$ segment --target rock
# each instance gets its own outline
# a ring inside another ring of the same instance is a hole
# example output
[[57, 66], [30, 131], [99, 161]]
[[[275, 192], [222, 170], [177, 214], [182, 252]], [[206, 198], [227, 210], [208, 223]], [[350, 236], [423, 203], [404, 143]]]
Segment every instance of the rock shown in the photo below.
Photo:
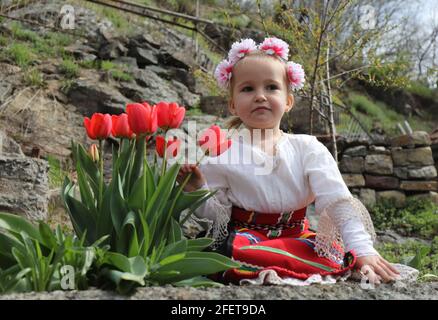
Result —
[[156, 74], [160, 77], [166, 80], [169, 80], [169, 82], [172, 78], [171, 73], [171, 69], [166, 69], [160, 66], [156, 65], [148, 65], [144, 67], [146, 73], [152, 72]]
[[130, 40], [128, 46], [130, 48], [137, 47], [149, 49], [151, 48], [156, 49], [160, 49], [161, 45], [161, 43], [157, 42], [150, 34], [146, 33], [141, 33], [130, 38]]
[[69, 46], [63, 49], [68, 53], [75, 57], [75, 59], [83, 61], [95, 61], [97, 57], [98, 51], [95, 49], [89, 46], [82, 43], [76, 43], [74, 44]]
[[141, 102], [148, 101], [149, 97], [147, 96], [146, 96], [144, 88], [136, 84], [137, 83], [125, 82], [118, 82], [117, 87], [118, 89], [123, 96], [127, 98], [132, 102], [136, 102], [140, 103]]
[[181, 83], [174, 80], [172, 80], [171, 83], [172, 88], [177, 92], [180, 98], [179, 101], [183, 102], [181, 104], [189, 108], [192, 107], [199, 106], [200, 99], [200, 95], [192, 94], [185, 85]]
[[346, 149], [343, 154], [346, 155], [354, 157], [358, 157], [361, 156], [365, 157], [367, 154], [367, 147], [362, 145], [358, 146]]
[[412, 195], [407, 198], [425, 199], [429, 200], [438, 205], [438, 194], [437, 192], [429, 191], [429, 192]]
[[365, 186], [365, 180], [363, 175], [361, 174], [342, 174], [342, 177], [344, 181], [348, 187], [360, 187]]
[[119, 114], [124, 112], [125, 107], [129, 100], [112, 87], [102, 82], [98, 83], [90, 80], [75, 80], [66, 93], [70, 103], [76, 106], [81, 113], [86, 116], [90, 116], [96, 112], [115, 114]]
[[129, 68], [134, 69], [138, 68], [137, 61], [135, 58], [126, 56], [122, 56], [112, 61], [113, 63], [118, 64], [123, 66], [127, 66]]
[[371, 155], [367, 155], [365, 158], [365, 172], [373, 174], [384, 175], [388, 174], [388, 175], [393, 173], [393, 166], [392, 159], [390, 155], [378, 154], [373, 154]]
[[18, 156], [14, 156], [0, 155], [0, 205], [1, 211], [16, 214], [35, 221], [42, 219], [44, 221], [47, 217], [47, 209], [49, 194], [47, 173], [49, 169], [48, 163], [44, 160]]
[[[0, 130], [0, 156], [5, 154], [19, 156], [24, 157], [24, 154], [19, 144], [12, 139], [12, 138], [8, 137], [4, 131]], [[1, 177], [1, 172], [0, 175]]]
[[397, 178], [389, 176], [377, 176], [369, 175], [365, 174], [365, 185], [370, 188], [377, 189], [398, 189], [399, 185], [399, 181]]
[[[349, 280], [330, 285], [289, 286], [269, 285], [227, 285], [217, 288], [212, 287], [202, 288], [163, 286], [155, 286], [139, 288], [131, 295], [120, 295], [112, 291], [98, 289], [93, 287], [88, 290], [82, 291], [73, 290], [69, 291], [18, 293], [3, 295], [0, 298], [6, 300], [214, 300], [237, 301], [242, 299], [249, 300], [313, 300], [392, 300], [438, 300], [438, 282], [415, 282], [419, 272], [415, 269], [399, 264], [393, 265], [400, 270], [405, 280], [386, 284], [381, 284], [372, 289], [364, 290], [359, 281]], [[183, 307], [187, 303], [181, 302]], [[281, 318], [281, 313], [276, 316]]]
[[432, 152], [430, 147], [421, 147], [423, 148], [409, 149], [391, 149], [394, 166], [407, 166], [411, 165], [420, 166], [424, 166], [433, 165], [434, 161], [432, 156]]
[[425, 167], [419, 168], [410, 170], [408, 173], [408, 178], [429, 179], [431, 179], [437, 177], [437, 171], [435, 167], [436, 166], [427, 166]]
[[203, 113], [224, 117], [230, 116], [230, 114], [228, 110], [228, 105], [227, 98], [220, 96], [201, 96], [200, 105], [200, 107]]
[[130, 48], [129, 53], [128, 53], [130, 57], [134, 57], [137, 61], [138, 67], [143, 68], [148, 65], [157, 65], [158, 63], [158, 58], [156, 57], [156, 53], [151, 50], [149, 50], [142, 48], [138, 47]]
[[394, 190], [390, 190], [386, 191], [382, 191], [376, 192], [376, 196], [377, 202], [388, 200], [388, 201], [392, 201], [397, 208], [401, 208], [405, 206], [406, 201], [406, 197], [404, 193], [400, 191]]
[[183, 84], [192, 92], [196, 92], [196, 81], [194, 76], [191, 72], [186, 70], [182, 68], [172, 68], [169, 70], [170, 78], [175, 80]]
[[391, 151], [386, 148], [383, 146], [378, 146], [372, 145], [369, 147], [368, 154], [380, 154], [391, 155]]
[[128, 49], [119, 41], [112, 41], [108, 43], [106, 43], [99, 49], [98, 56], [103, 60], [112, 60], [124, 55], [128, 53]]
[[412, 147], [410, 148], [421, 146], [429, 146], [431, 143], [431, 139], [428, 133], [424, 131], [416, 131], [411, 134], [403, 135], [392, 139], [391, 142], [392, 147]]
[[419, 168], [411, 167], [395, 167], [394, 170], [394, 174], [398, 177], [402, 179], [432, 179], [436, 177], [437, 177], [437, 171], [435, 167], [436, 166], [428, 166]]
[[400, 189], [410, 191], [438, 191], [438, 181], [401, 181], [400, 185]]
[[177, 102], [179, 101], [179, 97], [178, 93], [173, 90], [166, 81], [150, 70], [146, 70], [138, 69], [139, 70], [134, 70], [133, 74], [134, 78], [138, 85], [142, 86], [145, 93], [148, 96], [147, 101], [152, 104], [158, 103], [160, 101]]
[[[70, 156], [71, 152], [70, 148], [72, 139], [78, 142], [83, 142], [86, 136], [83, 125], [83, 117], [77, 110], [77, 108], [67, 103], [59, 103], [48, 91], [47, 96], [43, 91], [29, 89], [23, 91], [13, 99], [2, 112], [0, 116], [0, 127], [21, 146], [23, 153], [27, 155], [31, 155], [34, 148], [40, 150], [41, 157], [45, 157], [50, 154], [61, 159], [66, 159]], [[48, 83], [49, 88], [57, 91], [61, 83], [53, 81]], [[50, 88], [55, 82], [58, 84]]]
[[158, 53], [158, 60], [159, 64], [167, 66], [170, 66], [178, 68], [182, 68], [186, 70], [190, 70], [190, 66], [195, 65], [193, 58], [191, 58], [191, 55], [187, 55], [184, 51], [174, 52], [175, 53], [170, 53], [166, 51], [162, 51]]
[[361, 188], [360, 191], [359, 196], [359, 200], [363, 203], [365, 207], [369, 210], [376, 204], [376, 194], [375, 190], [366, 188]]
[[339, 168], [341, 172], [350, 173], [363, 173], [364, 171], [364, 158], [362, 157], [357, 157], [343, 156], [340, 162], [339, 167]]

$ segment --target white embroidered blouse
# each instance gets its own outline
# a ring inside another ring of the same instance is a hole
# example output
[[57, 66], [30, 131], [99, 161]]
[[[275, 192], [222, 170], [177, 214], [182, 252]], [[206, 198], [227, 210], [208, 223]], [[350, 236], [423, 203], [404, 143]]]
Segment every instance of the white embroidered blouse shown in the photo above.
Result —
[[[283, 132], [275, 147], [275, 151], [273, 156], [267, 154], [258, 147], [244, 141], [241, 136], [233, 136], [232, 146], [217, 158], [209, 157], [199, 166], [208, 181], [201, 189], [217, 190], [216, 194], [205, 202], [195, 212], [195, 219], [199, 222], [207, 223], [207, 236], [215, 238], [217, 246], [228, 236], [227, 227], [233, 205], [252, 211], [277, 213], [301, 209], [315, 202], [315, 212], [319, 217], [315, 247], [318, 255], [338, 259], [343, 259], [332, 255], [331, 244], [335, 241], [347, 251], [355, 249], [357, 256], [379, 255], [373, 246], [375, 235], [373, 225], [367, 210], [360, 201], [353, 197], [344, 182], [334, 159], [328, 149], [313, 136], [301, 134], [288, 134]], [[250, 160], [248, 154], [252, 155]]]

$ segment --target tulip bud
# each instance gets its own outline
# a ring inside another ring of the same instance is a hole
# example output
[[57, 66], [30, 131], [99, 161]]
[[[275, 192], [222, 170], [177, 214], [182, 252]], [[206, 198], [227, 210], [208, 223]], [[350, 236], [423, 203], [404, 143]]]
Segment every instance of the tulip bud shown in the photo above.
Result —
[[89, 153], [94, 163], [99, 161], [99, 152], [98, 148], [96, 144], [91, 144], [91, 145], [89, 149]]

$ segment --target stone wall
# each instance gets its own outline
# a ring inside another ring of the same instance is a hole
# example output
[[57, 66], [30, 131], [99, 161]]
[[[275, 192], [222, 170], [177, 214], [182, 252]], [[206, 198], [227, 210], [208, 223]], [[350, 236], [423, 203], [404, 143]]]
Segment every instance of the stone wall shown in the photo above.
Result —
[[23, 216], [31, 220], [44, 220], [47, 218], [48, 193], [49, 192], [47, 175], [49, 168], [47, 161], [41, 159], [26, 157], [17, 143], [0, 130], [0, 211], [11, 213]]
[[364, 204], [369, 208], [382, 199], [395, 200], [396, 206], [402, 207], [409, 196], [428, 197], [438, 203], [438, 190], [437, 167], [432, 153], [430, 136], [426, 132], [419, 131], [393, 138], [387, 145], [372, 145], [362, 144], [347, 148], [343, 150], [340, 157], [339, 167], [345, 182], [353, 194], [357, 195]]

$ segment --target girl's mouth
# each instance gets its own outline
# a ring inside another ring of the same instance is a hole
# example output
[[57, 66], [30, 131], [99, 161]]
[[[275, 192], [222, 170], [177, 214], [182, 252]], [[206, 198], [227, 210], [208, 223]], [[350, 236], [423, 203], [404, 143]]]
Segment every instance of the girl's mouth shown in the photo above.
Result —
[[253, 112], [257, 111], [264, 110], [270, 111], [271, 110], [267, 107], [257, 107], [257, 108], [253, 110]]

